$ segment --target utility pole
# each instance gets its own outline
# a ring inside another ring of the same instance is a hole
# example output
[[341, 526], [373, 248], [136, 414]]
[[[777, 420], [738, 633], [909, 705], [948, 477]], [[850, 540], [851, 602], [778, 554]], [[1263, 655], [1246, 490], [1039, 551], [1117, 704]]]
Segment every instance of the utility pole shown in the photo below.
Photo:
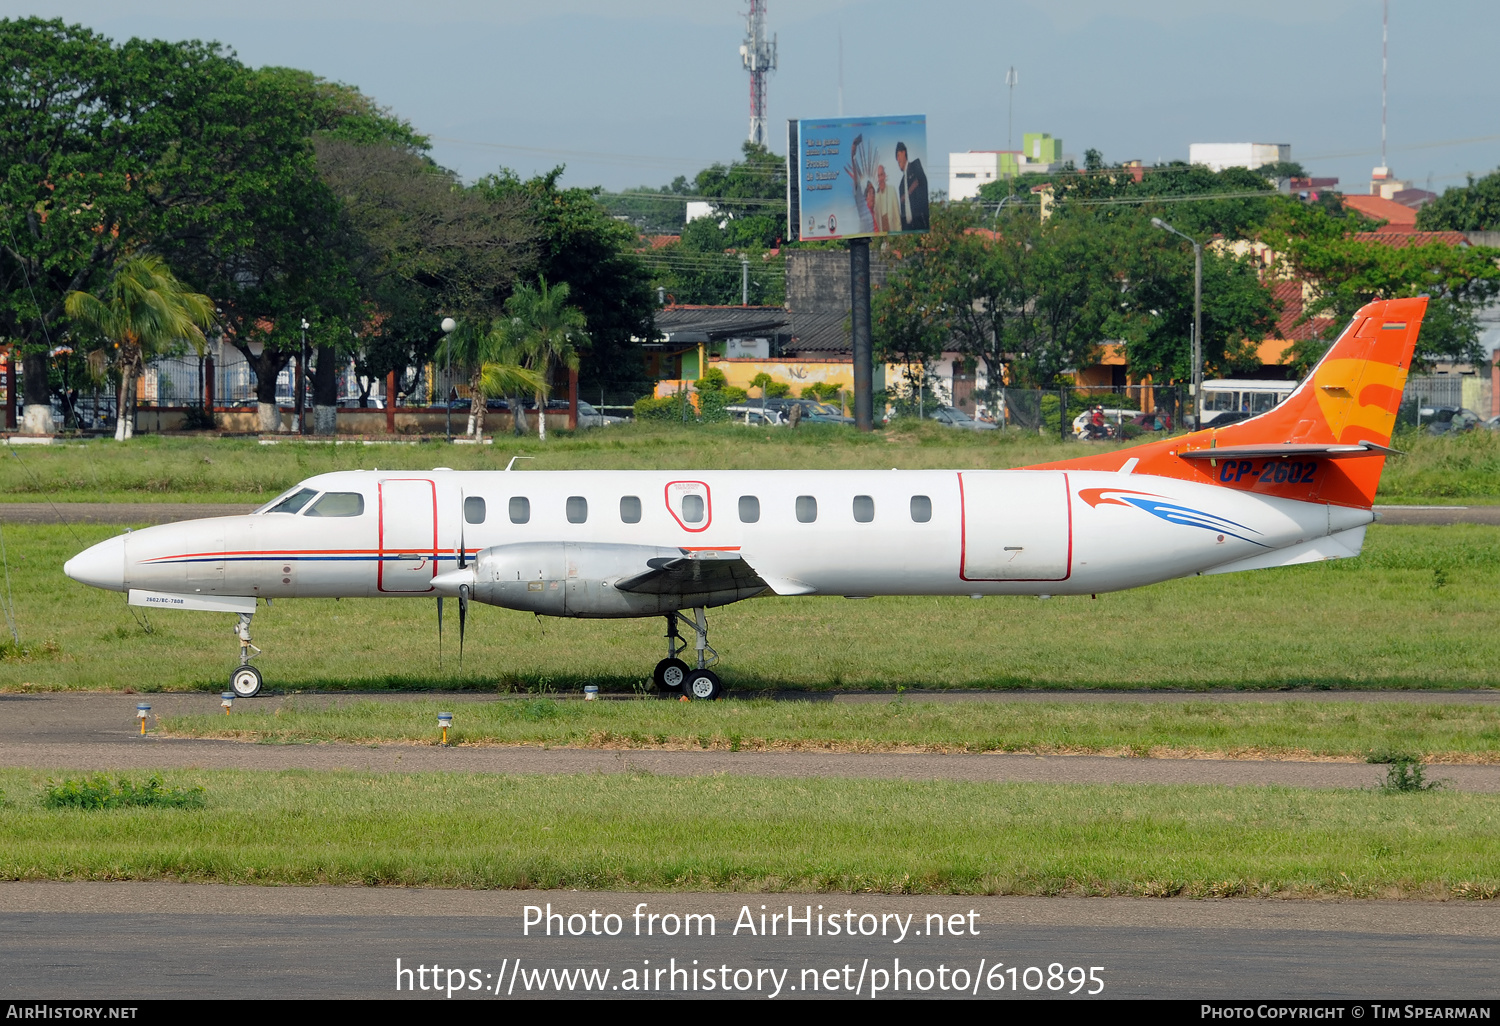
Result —
[[1194, 319], [1191, 346], [1194, 430], [1202, 427], [1202, 343], [1201, 338], [1202, 322], [1202, 245], [1194, 239], [1154, 216], [1150, 222], [1157, 228], [1178, 236], [1189, 242], [1193, 247], [1195, 259], [1194, 292]]
[[851, 327], [856, 430], [863, 432], [873, 431], [873, 362], [871, 328], [870, 250], [868, 238], [856, 238], [849, 241], [851, 268]]
[[740, 259], [742, 267], [742, 306], [748, 306], [749, 280], [749, 263], [748, 259], [745, 255], [741, 254]]
[[1383, 0], [1382, 39], [1382, 105], [1381, 128], [1381, 165], [1384, 169], [1389, 167], [1387, 160], [1387, 81], [1388, 59], [1388, 20], [1389, 0]]
[[1018, 73], [1012, 65], [1007, 71], [1006, 82], [1009, 94], [1008, 105], [1007, 150], [1013, 149], [1013, 110], [1014, 90], [1018, 82]]
[[777, 68], [777, 44], [775, 35], [768, 43], [765, 37], [766, 0], [749, 0], [749, 11], [747, 15], [747, 34], [739, 49], [743, 67], [750, 73], [750, 113], [749, 142], [766, 145], [766, 83], [768, 75]]

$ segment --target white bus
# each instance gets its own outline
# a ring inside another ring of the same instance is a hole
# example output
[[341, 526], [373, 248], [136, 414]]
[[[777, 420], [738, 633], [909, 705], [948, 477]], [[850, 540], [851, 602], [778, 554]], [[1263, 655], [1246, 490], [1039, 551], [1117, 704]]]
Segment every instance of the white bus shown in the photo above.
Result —
[[1203, 382], [1203, 422], [1207, 427], [1226, 414], [1234, 414], [1224, 418], [1224, 423], [1257, 415], [1268, 411], [1285, 400], [1300, 382], [1283, 380], [1214, 379]]

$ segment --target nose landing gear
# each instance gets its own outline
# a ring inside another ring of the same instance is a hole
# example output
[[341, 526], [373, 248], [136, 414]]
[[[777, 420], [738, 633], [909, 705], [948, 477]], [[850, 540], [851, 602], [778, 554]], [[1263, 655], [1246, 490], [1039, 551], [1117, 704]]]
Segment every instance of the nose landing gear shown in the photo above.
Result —
[[262, 686], [262, 677], [258, 669], [250, 665], [250, 660], [262, 651], [251, 642], [250, 625], [253, 613], [240, 613], [234, 632], [239, 640], [241, 665], [231, 674], [230, 687], [235, 696], [241, 698], [250, 698], [258, 694]]
[[[704, 608], [698, 607], [693, 610], [694, 616], [691, 620], [678, 610], [666, 615], [668, 656], [656, 665], [653, 674], [653, 679], [659, 692], [666, 694], [682, 694], [695, 700], [712, 700], [721, 697], [724, 691], [722, 680], [708, 668], [718, 662], [718, 654], [708, 643], [708, 630]], [[679, 656], [687, 647], [687, 642], [678, 631], [679, 622], [693, 630], [696, 636], [696, 668], [691, 668]]]

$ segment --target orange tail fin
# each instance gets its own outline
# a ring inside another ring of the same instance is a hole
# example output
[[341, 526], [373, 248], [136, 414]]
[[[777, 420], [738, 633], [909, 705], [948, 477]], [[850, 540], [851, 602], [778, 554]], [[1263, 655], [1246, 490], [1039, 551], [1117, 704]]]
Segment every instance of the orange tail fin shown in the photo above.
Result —
[[1282, 404], [1259, 416], [1218, 429], [1211, 428], [1102, 455], [1042, 465], [1048, 469], [1120, 470], [1131, 459], [1134, 472], [1202, 481], [1228, 487], [1308, 501], [1369, 507], [1373, 502], [1426, 307], [1426, 297], [1371, 302], [1360, 310], [1308, 377]]

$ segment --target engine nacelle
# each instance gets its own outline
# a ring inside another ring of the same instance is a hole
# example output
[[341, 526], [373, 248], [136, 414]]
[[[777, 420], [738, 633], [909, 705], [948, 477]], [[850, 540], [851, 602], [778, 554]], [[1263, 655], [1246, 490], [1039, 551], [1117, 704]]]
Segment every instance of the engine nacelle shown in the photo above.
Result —
[[759, 594], [764, 590], [764, 583], [728, 585], [720, 590], [695, 593], [618, 590], [616, 584], [652, 570], [651, 562], [682, 560], [683, 552], [678, 548], [588, 543], [539, 542], [499, 545], [480, 551], [473, 559], [472, 599], [486, 604], [560, 617], [597, 618], [625, 618], [668, 613], [678, 609], [719, 606]]

